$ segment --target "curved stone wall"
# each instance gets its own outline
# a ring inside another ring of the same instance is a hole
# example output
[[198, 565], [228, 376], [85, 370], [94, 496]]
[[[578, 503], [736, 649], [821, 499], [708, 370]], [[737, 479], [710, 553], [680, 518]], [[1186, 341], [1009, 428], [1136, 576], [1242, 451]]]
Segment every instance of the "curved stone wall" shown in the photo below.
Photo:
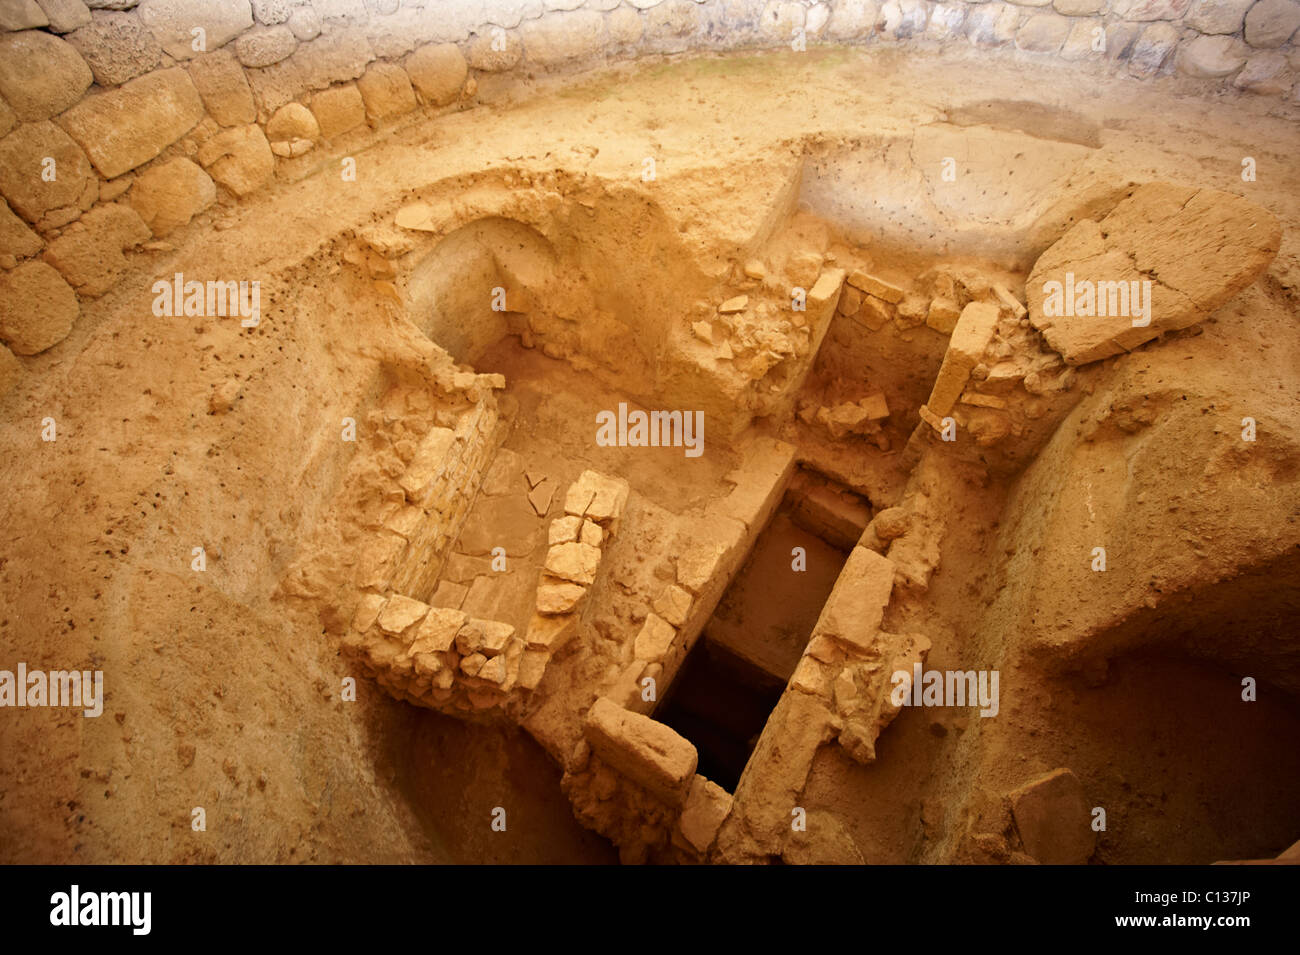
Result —
[[1300, 101], [1300, 54], [1293, 45], [1300, 26], [1300, 0], [1023, 0], [1004, 2], [686, 0], [8, 0], [0, 5], [0, 226], [0, 340], [17, 355], [37, 354], [66, 337], [84, 301], [111, 289], [125, 267], [124, 252], [153, 248], [224, 194], [241, 199], [279, 177], [293, 179], [315, 167], [313, 151], [422, 110], [432, 113], [471, 107], [483, 74], [519, 75], [652, 55], [765, 48], [799, 51], [825, 44], [925, 47], [958, 43], [994, 57], [1055, 58], [1070, 69], [1121, 72], [1139, 80], [1176, 73], [1211, 90], [1264, 94], [1291, 106]]

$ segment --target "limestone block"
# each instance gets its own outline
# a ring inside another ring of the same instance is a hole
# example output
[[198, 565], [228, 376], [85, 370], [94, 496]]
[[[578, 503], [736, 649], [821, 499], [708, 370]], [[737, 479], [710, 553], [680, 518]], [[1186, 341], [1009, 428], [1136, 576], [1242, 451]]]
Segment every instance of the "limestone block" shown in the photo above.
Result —
[[[222, 0], [218, 3], [201, 0], [141, 0], [137, 13], [167, 54], [177, 60], [189, 59], [202, 52], [215, 50], [231, 40], [253, 25], [252, 11], [248, 0]], [[202, 30], [202, 44], [192, 32], [196, 29]]]
[[[476, 70], [487, 72], [503, 72], [514, 68], [522, 57], [523, 51], [522, 42], [513, 30], [504, 35], [504, 43], [495, 44], [502, 49], [494, 48], [494, 35], [490, 32], [484, 33], [473, 38], [469, 44], [468, 57], [468, 65]], [[640, 30], [639, 19], [636, 19], [638, 37]], [[611, 26], [611, 36], [615, 33]], [[408, 63], [408, 72], [412, 71]]]
[[186, 158], [178, 158], [146, 170], [137, 178], [131, 188], [130, 203], [156, 237], [163, 237], [187, 223], [197, 214], [212, 205], [216, 199], [216, 188], [211, 178], [196, 164]]
[[39, 236], [33, 231], [17, 216], [10, 210], [8, 203], [0, 198], [0, 255], [8, 255], [17, 258], [22, 258], [33, 255], [42, 248], [43, 243]]
[[97, 12], [89, 24], [68, 35], [67, 40], [82, 56], [93, 73], [95, 82], [105, 87], [118, 85], [155, 68], [161, 60], [162, 50], [153, 35], [134, 14], [119, 12]]
[[1069, 769], [1060, 768], [1028, 783], [1009, 794], [1013, 816], [1026, 851], [1039, 862], [1046, 865], [1082, 865], [1087, 863], [1095, 848], [1095, 834], [1091, 827], [1091, 815], [1081, 782]]
[[687, 798], [698, 760], [697, 752], [692, 744], [667, 726], [641, 714], [629, 711], [603, 696], [589, 710], [583, 722], [583, 734], [595, 754], [616, 770], [642, 786], [671, 807], [681, 806]]
[[233, 45], [235, 56], [243, 66], [251, 68], [266, 67], [284, 60], [294, 52], [298, 45], [298, 40], [287, 26], [279, 25], [255, 29], [241, 35], [236, 39]]
[[1185, 23], [1203, 34], [1235, 34], [1241, 30], [1246, 13], [1254, 4], [1256, 0], [1193, 0], [1184, 20]]
[[150, 230], [135, 210], [124, 204], [110, 203], [91, 210], [48, 245], [44, 259], [58, 269], [81, 296], [95, 297], [109, 290], [120, 280], [127, 266], [123, 250], [137, 246], [151, 238]]
[[1233, 36], [1199, 36], [1180, 46], [1176, 58], [1176, 64], [1179, 71], [1186, 75], [1199, 78], [1219, 78], [1231, 75], [1244, 65], [1249, 49]]
[[999, 310], [997, 306], [986, 302], [971, 302], [963, 310], [950, 338], [948, 347], [927, 404], [931, 412], [942, 417], [950, 412], [964, 389], [971, 373], [991, 341], [998, 321]]
[[467, 615], [459, 610], [434, 606], [429, 609], [417, 630], [409, 650], [409, 654], [440, 653], [450, 651], [459, 632], [467, 620]]
[[79, 314], [79, 305], [76, 294], [55, 269], [43, 261], [34, 260], [22, 264], [11, 270], [0, 272], [0, 337], [16, 355], [32, 355], [44, 351], [66, 338]]
[[230, 51], [220, 50], [194, 59], [187, 65], [190, 77], [209, 113], [216, 122], [223, 126], [249, 125], [257, 119], [257, 113], [251, 89], [244, 72]]
[[266, 125], [266, 137], [272, 142], [291, 142], [297, 140], [305, 140], [313, 143], [321, 137], [321, 131], [317, 119], [307, 107], [300, 103], [294, 102], [286, 104], [276, 111]]
[[[98, 196], [98, 182], [83, 150], [61, 129], [49, 121], [21, 125], [0, 141], [0, 189], [11, 207], [28, 222], [38, 224], [46, 214], [69, 208], [73, 210], [89, 208]], [[51, 181], [42, 177], [47, 158], [53, 159], [56, 176]]]
[[55, 33], [65, 34], [91, 23], [91, 13], [86, 4], [80, 0], [36, 0], [49, 21], [49, 29]]
[[376, 622], [387, 601], [386, 596], [375, 594], [363, 594], [354, 612], [351, 624], [353, 630], [365, 634]]
[[448, 428], [434, 427], [426, 434], [406, 470], [398, 482], [406, 493], [409, 500], [421, 503], [435, 479], [440, 475], [445, 467], [455, 443], [455, 432]]
[[63, 39], [40, 31], [26, 31], [0, 37], [0, 92], [18, 118], [26, 122], [42, 121], [64, 111], [78, 101], [94, 80], [91, 70], [76, 49]]
[[379, 627], [390, 634], [399, 634], [423, 620], [430, 609], [426, 604], [401, 594], [393, 594], [378, 617]]
[[587, 593], [586, 588], [566, 581], [555, 581], [544, 578], [537, 590], [536, 601], [537, 613], [551, 615], [568, 613], [576, 609]]
[[167, 146], [179, 139], [203, 118], [203, 103], [186, 70], [171, 67], [135, 78], [115, 90], [86, 98], [63, 114], [60, 121], [69, 134], [80, 144], [103, 177], [114, 178], [154, 158]]
[[589, 585], [594, 582], [602, 553], [599, 549], [580, 542], [568, 542], [551, 546], [548, 550], [544, 568], [550, 575], [578, 584]]
[[678, 832], [688, 845], [701, 857], [713, 843], [723, 823], [731, 813], [733, 802], [732, 796], [715, 783], [698, 774], [693, 777], [688, 794], [677, 823]]
[[357, 81], [357, 87], [365, 104], [367, 116], [373, 120], [391, 119], [413, 111], [418, 105], [407, 73], [399, 66], [382, 62], [371, 65]]
[[681, 627], [685, 622], [692, 603], [692, 596], [689, 592], [674, 584], [668, 584], [664, 588], [655, 602], [654, 608], [656, 612], [674, 627]]
[[365, 105], [359, 90], [354, 84], [347, 84], [315, 94], [311, 100], [311, 110], [319, 125], [321, 137], [331, 139], [364, 124], [366, 120]]
[[454, 43], [425, 45], [405, 59], [404, 65], [412, 83], [424, 101], [437, 106], [447, 105], [459, 98], [468, 74], [468, 67], [465, 57]]
[[550, 616], [534, 614], [530, 620], [525, 640], [526, 645], [531, 649], [545, 651], [549, 654], [556, 652], [577, 633], [577, 615], [569, 614]]
[[862, 270], [854, 270], [847, 278], [848, 283], [861, 291], [892, 304], [898, 303], [904, 297], [904, 290], [890, 283], [869, 274]]
[[885, 609], [890, 599], [894, 578], [894, 563], [887, 558], [864, 547], [855, 547], [845, 564], [814, 628], [814, 634], [827, 634], [838, 638], [850, 647], [870, 649], [882, 622]]
[[5, 3], [0, 5], [0, 30], [13, 31], [29, 30], [49, 25], [48, 17], [36, 0], [9, 0]]
[[519, 29], [526, 57], [530, 62], [543, 66], [553, 66], [592, 55], [599, 50], [604, 30], [604, 20], [598, 12], [587, 10], [560, 12], [537, 19], [523, 22]]
[[197, 158], [215, 181], [240, 197], [255, 191], [271, 179], [274, 172], [274, 157], [260, 125], [252, 124], [246, 126], [226, 128], [199, 147]]
[[639, 661], [656, 662], [663, 660], [676, 639], [678, 633], [673, 626], [654, 613], [649, 613], [641, 630], [634, 641], [634, 658]]
[[1270, 49], [1282, 46], [1300, 29], [1300, 3], [1295, 0], [1260, 0], [1248, 10], [1244, 20], [1244, 38], [1254, 48]]

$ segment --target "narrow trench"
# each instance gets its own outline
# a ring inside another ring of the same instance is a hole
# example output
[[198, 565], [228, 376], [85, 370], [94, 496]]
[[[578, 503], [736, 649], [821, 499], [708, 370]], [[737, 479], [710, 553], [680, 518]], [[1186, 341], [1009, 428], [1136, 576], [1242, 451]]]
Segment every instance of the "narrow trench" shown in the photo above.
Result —
[[786, 687], [856, 539], [871, 517], [869, 502], [858, 494], [816, 473], [800, 469], [768, 524], [758, 536], [750, 555], [726, 591], [654, 715], [696, 745], [699, 755], [699, 772], [728, 791], [734, 791], [768, 719]]

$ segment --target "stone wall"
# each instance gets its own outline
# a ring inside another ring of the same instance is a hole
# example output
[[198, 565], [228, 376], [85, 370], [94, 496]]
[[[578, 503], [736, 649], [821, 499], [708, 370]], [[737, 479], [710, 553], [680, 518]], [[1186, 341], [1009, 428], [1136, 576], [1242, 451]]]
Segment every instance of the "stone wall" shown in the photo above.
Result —
[[1017, 3], [844, 0], [813, 2], [746, 0], [354, 0], [88, 0], [11, 0], [0, 9], [0, 295], [0, 337], [17, 355], [37, 354], [65, 337], [79, 314], [79, 300], [104, 294], [125, 268], [124, 253], [160, 241], [224, 195], [239, 198], [260, 190], [321, 144], [416, 112], [455, 109], [472, 103], [478, 75], [555, 69], [654, 54], [760, 48], [806, 49], [818, 44], [866, 45], [961, 43], [1004, 56], [1054, 57], [1141, 78], [1170, 73], [1296, 102], [1300, 0], [1021, 0]]

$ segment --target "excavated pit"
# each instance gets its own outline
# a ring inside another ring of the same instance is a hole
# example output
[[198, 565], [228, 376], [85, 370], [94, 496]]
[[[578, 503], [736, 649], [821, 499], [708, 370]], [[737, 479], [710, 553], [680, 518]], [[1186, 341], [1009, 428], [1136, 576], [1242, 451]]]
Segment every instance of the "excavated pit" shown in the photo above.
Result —
[[[0, 840], [5, 861], [400, 861], [566, 863], [1196, 863], [1277, 858], [1300, 836], [1300, 659], [1291, 622], [1300, 603], [1295, 375], [1299, 202], [1274, 176], [1244, 188], [1235, 164], [1244, 124], [1264, 170], [1293, 153], [1294, 128], [1264, 113], [1211, 110], [1191, 145], [1160, 97], [1063, 103], [1029, 99], [1035, 67], [995, 74], [976, 100], [943, 64], [907, 65], [864, 87], [859, 57], [842, 52], [691, 58], [514, 89], [482, 73], [491, 106], [383, 121], [278, 160], [269, 193], [221, 204], [128, 258], [116, 286], [90, 298], [64, 343], [22, 359], [23, 386], [7, 393], [9, 427], [57, 416], [60, 439], [8, 462], [5, 638], [34, 661], [51, 649], [17, 631], [53, 634], [111, 672], [110, 721], [15, 729]], [[1047, 319], [1044, 285], [1058, 271], [1098, 260], [1187, 283], [1178, 265], [1196, 256], [1195, 314], [1162, 315], [1150, 334]], [[176, 274], [263, 281], [261, 324], [151, 311], [151, 281]], [[895, 694], [899, 673], [1000, 674], [993, 707]], [[223, 837], [196, 848], [182, 824], [197, 791], [219, 794]], [[146, 839], [121, 820], [143, 816], [171, 821]], [[90, 823], [46, 819], [48, 804], [73, 808]], [[363, 175], [340, 188], [337, 165], [356, 158]], [[31, 762], [36, 738], [59, 773]]]

